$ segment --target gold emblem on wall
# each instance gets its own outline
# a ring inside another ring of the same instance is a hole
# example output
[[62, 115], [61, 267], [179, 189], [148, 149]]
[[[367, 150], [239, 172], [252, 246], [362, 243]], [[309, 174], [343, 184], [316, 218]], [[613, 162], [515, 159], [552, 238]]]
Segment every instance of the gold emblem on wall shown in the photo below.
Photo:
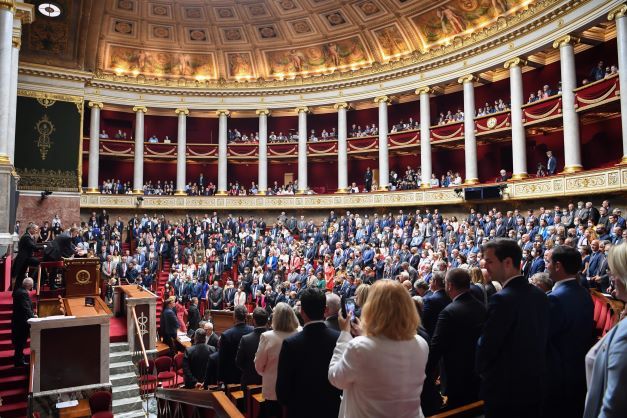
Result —
[[487, 126], [489, 129], [493, 129], [496, 127], [497, 123], [497, 119], [494, 117], [490, 117], [487, 121]]
[[46, 96], [38, 98], [37, 97], [37, 102], [44, 107], [47, 108], [55, 104], [56, 100], [49, 98], [46, 94]]
[[91, 277], [89, 271], [85, 270], [81, 270], [76, 273], [75, 279], [76, 277], [76, 282], [81, 285], [85, 285], [90, 283], [90, 279]]
[[48, 151], [49, 151], [53, 143], [50, 136], [56, 130], [54, 124], [49, 119], [47, 115], [44, 115], [36, 124], [35, 129], [38, 131], [39, 135], [38, 139], [36, 141], [37, 147], [39, 148], [42, 160], [46, 159]]

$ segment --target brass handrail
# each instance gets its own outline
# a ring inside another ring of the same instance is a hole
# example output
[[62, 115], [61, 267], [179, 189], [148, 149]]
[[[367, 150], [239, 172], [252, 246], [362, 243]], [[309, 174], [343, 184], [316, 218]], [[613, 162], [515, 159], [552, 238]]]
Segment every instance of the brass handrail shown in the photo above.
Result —
[[33, 393], [34, 381], [35, 368], [36, 358], [36, 354], [35, 350], [31, 348], [30, 355], [29, 373], [30, 373], [29, 377], [28, 394], [32, 394]]
[[136, 314], [135, 307], [132, 307], [132, 313], [135, 325], [135, 327], [136, 333], [140, 343], [141, 351], [147, 368], [148, 366], [149, 368], [149, 362], [145, 347], [142, 336], [140, 330], [138, 319]]

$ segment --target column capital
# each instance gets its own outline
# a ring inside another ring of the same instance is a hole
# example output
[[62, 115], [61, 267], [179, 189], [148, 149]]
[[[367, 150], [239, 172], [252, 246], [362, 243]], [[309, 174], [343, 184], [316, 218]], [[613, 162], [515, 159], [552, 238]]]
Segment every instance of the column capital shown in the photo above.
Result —
[[462, 84], [465, 83], [470, 82], [474, 82], [478, 79], [473, 74], [470, 74], [463, 76], [458, 79], [458, 83]]
[[572, 35], [566, 35], [556, 39], [553, 43], [553, 48], [557, 49], [564, 45], [570, 44], [574, 45], [575, 43], [579, 42], [579, 38], [576, 37]]
[[506, 61], [504, 64], [504, 68], [509, 69], [513, 67], [521, 67], [527, 64], [527, 61], [524, 59], [519, 57], [515, 57]]
[[15, 18], [19, 19], [22, 24], [28, 24], [32, 23], [35, 19], [35, 5], [28, 3], [19, 1], [15, 3], [16, 10], [15, 14]]
[[225, 109], [218, 109], [220, 110], [216, 110], [216, 115], [219, 116], [224, 115], [228, 117], [230, 114], [229, 110]]
[[385, 102], [389, 104], [391, 101], [389, 97], [387, 96], [377, 96], [379, 97], [375, 97], [374, 100], [375, 103], [380, 103]]
[[269, 116], [271, 113], [269, 109], [260, 109], [255, 111], [257, 115], [262, 115]]
[[334, 104], [333, 108], [337, 110], [344, 109], [349, 109], [350, 107], [350, 105], [348, 103], [344, 102], [340, 103], [338, 103]]
[[7, 9], [11, 11], [11, 12], [15, 12], [15, 0], [0, 0], [0, 9]]
[[140, 112], [147, 113], [148, 109], [144, 106], [134, 106], [133, 108], [133, 112]]
[[99, 102], [91, 101], [87, 103], [90, 108], [96, 107], [100, 109], [104, 108], [103, 107], [103, 103]]
[[310, 109], [306, 106], [300, 106], [295, 108], [295, 111], [298, 113], [304, 112], [305, 113], [310, 113]]
[[177, 115], [183, 114], [187, 116], [188, 114], [189, 116], [189, 110], [186, 108], [178, 108], [174, 110]]
[[608, 15], [608, 20], [612, 21], [625, 16], [627, 15], [627, 6], [626, 4], [622, 4], [616, 8], [611, 11]]
[[416, 95], [429, 94], [433, 91], [432, 90], [430, 87], [426, 86], [424, 87], [422, 87], [415, 90], [415, 93]]

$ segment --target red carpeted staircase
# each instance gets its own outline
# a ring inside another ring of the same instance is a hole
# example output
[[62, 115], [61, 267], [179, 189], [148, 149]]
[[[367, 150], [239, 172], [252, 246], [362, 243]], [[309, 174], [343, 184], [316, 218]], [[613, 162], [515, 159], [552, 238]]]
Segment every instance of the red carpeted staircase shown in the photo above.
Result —
[[163, 266], [162, 271], [158, 273], [157, 278], [156, 288], [156, 292], [155, 292], [158, 296], [156, 311], [157, 319], [156, 317], [157, 329], [158, 331], [160, 328], [160, 321], [161, 313], [163, 309], [163, 297], [165, 284], [167, 283], [171, 266], [170, 260], [164, 259], [162, 262]]
[[[29, 371], [27, 367], [14, 367], [14, 349], [11, 340], [11, 327], [12, 299], [11, 292], [0, 292], [0, 396], [2, 399], [2, 406], [0, 406], [0, 417], [5, 418], [25, 417], [27, 413], [28, 381], [28, 375]], [[24, 354], [29, 355], [28, 348]]]

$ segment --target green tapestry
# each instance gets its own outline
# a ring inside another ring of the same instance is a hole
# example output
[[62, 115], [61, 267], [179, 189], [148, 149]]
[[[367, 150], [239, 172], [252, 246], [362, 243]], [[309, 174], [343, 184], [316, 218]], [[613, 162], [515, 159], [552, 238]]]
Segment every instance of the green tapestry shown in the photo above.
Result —
[[17, 188], [24, 190], [79, 191], [79, 150], [81, 143], [83, 100], [79, 97], [49, 94], [27, 91], [18, 91], [17, 104], [15, 159], [15, 167], [20, 179]]

